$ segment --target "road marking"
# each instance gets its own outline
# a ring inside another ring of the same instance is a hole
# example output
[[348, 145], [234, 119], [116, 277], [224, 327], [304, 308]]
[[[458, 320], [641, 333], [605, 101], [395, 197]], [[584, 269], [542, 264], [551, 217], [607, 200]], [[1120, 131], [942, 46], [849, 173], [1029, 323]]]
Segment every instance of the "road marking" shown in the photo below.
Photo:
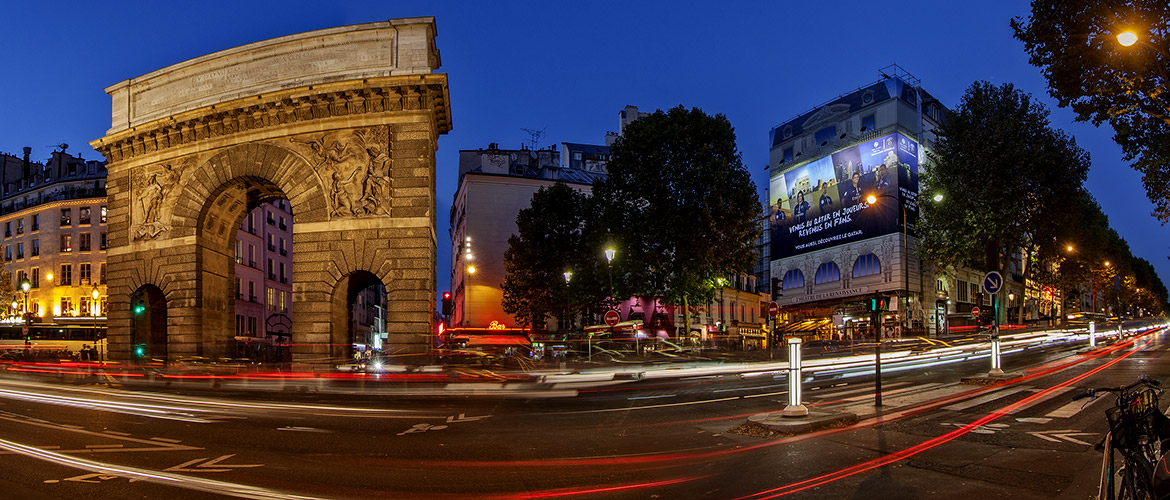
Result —
[[313, 432], [316, 433], [327, 433], [331, 432], [331, 431], [309, 427], [295, 426], [287, 426], [285, 427], [279, 428], [276, 430], [283, 431]]
[[460, 413], [457, 417], [453, 416], [449, 416], [445, 419], [447, 423], [456, 423], [477, 421], [482, 419], [489, 418], [491, 415], [478, 416], [474, 417], [466, 417], [464, 413]]
[[1011, 410], [1006, 413], [1008, 415], [1013, 415], [1023, 410], [1028, 409], [1040, 403], [1053, 399], [1057, 397], [1066, 395], [1070, 392], [1078, 390], [1074, 388], [1067, 388], [1062, 391], [1053, 391], [1024, 405], [1022, 405]]
[[235, 454], [227, 454], [214, 459], [201, 458], [189, 461], [182, 464], [165, 469], [165, 471], [176, 472], [229, 472], [236, 468], [243, 468], [260, 467], [264, 464], [222, 464], [221, 462], [235, 456]]
[[718, 389], [711, 392], [715, 392], [713, 393], [727, 392], [744, 391], [764, 389], [779, 387], [786, 387], [788, 384], [775, 384], [771, 385], [760, 386], [739, 388], [725, 389]]
[[626, 398], [629, 400], [642, 400], [649, 399], [670, 398], [678, 396], [673, 394], [671, 395], [645, 396], [639, 397], [634, 397]]
[[[74, 450], [63, 450], [59, 453], [88, 453], [111, 452], [160, 451], [174, 451], [197, 450], [202, 448], [177, 444], [179, 442], [169, 443], [162, 443], [155, 441], [130, 437], [114, 436], [99, 432], [63, 427], [47, 422], [31, 422], [22, 418], [14, 418], [8, 415], [20, 416], [16, 414], [0, 415], [0, 420], [56, 430], [69, 432], [97, 438], [104, 440], [112, 440], [138, 444], [146, 446], [115, 448], [89, 448]], [[59, 450], [61, 446], [41, 446], [37, 450]]]
[[86, 449], [90, 449], [113, 448], [121, 448], [125, 446], [121, 444], [112, 444], [102, 445], [98, 445], [86, 445]]
[[[978, 434], [993, 434], [1000, 430], [1006, 429], [1009, 425], [1008, 424], [990, 423], [975, 427], [970, 432]], [[953, 426], [963, 428], [968, 424], [949, 423], [942, 423], [943, 426]]]
[[[845, 391], [833, 392], [819, 392], [814, 395], [823, 399], [829, 398], [839, 398], [846, 396], [857, 394], [866, 393], [872, 394], [874, 390], [872, 385], [869, 386]], [[908, 382], [898, 382], [900, 383], [884, 384], [884, 387], [892, 389], [905, 387], [912, 384]], [[882, 394], [888, 394], [892, 392], [891, 390], [885, 389]], [[927, 384], [931, 386], [940, 384]], [[928, 385], [918, 386], [921, 387], [925, 387]]]
[[402, 432], [396, 434], [399, 436], [412, 433], [418, 433], [425, 432], [433, 430], [442, 430], [449, 427], [445, 425], [433, 425], [425, 423], [419, 423], [421, 424], [416, 424], [409, 429]]
[[1033, 389], [1030, 387], [1018, 387], [1010, 389], [995, 391], [986, 395], [950, 405], [941, 408], [942, 410], [957, 411], [965, 410], [1011, 395], [1028, 390]]
[[160, 437], [151, 437], [150, 440], [157, 441], [165, 442], [169, 443], [176, 444], [181, 442], [181, 440], [178, 440]]
[[1072, 437], [1073, 436], [1083, 436], [1096, 435], [1095, 433], [1079, 432], [1072, 430], [1051, 430], [1047, 431], [1028, 432], [1030, 435], [1047, 441], [1060, 443], [1062, 439], [1066, 441], [1082, 445], [1090, 446], [1092, 444]]
[[1045, 424], [1049, 423], [1053, 420], [1052, 418], [1040, 417], [1022, 417], [1014, 419], [1018, 422], [1024, 423]]
[[132, 434], [108, 430], [104, 430], [106, 431], [101, 431], [105, 434], [108, 434], [120, 436], [129, 436]]
[[1068, 418], [1073, 416], [1094, 403], [1105, 398], [1101, 397], [1098, 397], [1085, 402], [1079, 401], [1072, 401], [1047, 414], [1046, 417], [1055, 418]]

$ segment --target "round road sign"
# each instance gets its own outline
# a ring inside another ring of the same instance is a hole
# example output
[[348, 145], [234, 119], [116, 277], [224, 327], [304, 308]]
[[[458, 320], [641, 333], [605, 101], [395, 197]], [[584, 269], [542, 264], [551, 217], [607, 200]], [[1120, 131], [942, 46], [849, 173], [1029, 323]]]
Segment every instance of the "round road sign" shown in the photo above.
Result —
[[778, 315], [779, 310], [779, 306], [775, 301], [769, 302], [768, 311], [769, 316], [774, 317]]
[[606, 324], [611, 327], [615, 326], [619, 322], [620, 318], [619, 313], [615, 310], [610, 310], [605, 313], [604, 319]]
[[981, 310], [978, 306], [974, 306], [971, 311], [972, 317], [977, 319], [980, 315]]

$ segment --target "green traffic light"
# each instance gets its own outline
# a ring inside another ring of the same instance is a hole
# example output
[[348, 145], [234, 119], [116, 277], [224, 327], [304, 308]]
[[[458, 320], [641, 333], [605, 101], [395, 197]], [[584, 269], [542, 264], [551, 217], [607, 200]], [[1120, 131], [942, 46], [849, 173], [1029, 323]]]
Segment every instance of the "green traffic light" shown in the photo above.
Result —
[[133, 313], [137, 315], [142, 313], [145, 311], [145, 307], [143, 305], [139, 304], [134, 306]]

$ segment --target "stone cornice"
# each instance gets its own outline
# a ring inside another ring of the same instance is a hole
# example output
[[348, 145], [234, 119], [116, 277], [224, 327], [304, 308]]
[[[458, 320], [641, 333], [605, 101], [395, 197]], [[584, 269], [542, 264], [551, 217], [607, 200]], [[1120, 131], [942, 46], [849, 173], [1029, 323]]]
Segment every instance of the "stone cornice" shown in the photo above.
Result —
[[307, 86], [228, 101], [153, 121], [93, 141], [89, 144], [113, 163], [179, 146], [240, 133], [330, 118], [405, 111], [431, 111], [440, 134], [450, 131], [451, 121], [448, 99], [447, 79], [445, 73], [374, 78]]

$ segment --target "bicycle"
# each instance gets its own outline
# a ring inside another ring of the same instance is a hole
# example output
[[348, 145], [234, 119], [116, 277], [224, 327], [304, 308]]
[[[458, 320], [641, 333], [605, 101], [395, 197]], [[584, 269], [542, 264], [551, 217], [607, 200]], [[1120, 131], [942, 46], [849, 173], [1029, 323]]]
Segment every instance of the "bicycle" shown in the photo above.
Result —
[[[1159, 408], [1158, 399], [1160, 382], [1143, 375], [1137, 382], [1123, 387], [1106, 387], [1090, 389], [1072, 399], [1077, 400], [1087, 397], [1094, 399], [1102, 392], [1112, 393], [1116, 396], [1115, 405], [1105, 411], [1109, 429], [1106, 435], [1094, 448], [1103, 452], [1102, 470], [1097, 500], [1139, 500], [1170, 499], [1170, 465], [1165, 461], [1167, 452], [1170, 447], [1170, 421]], [[1114, 450], [1119, 451], [1123, 462], [1121, 468], [1115, 468]]]

